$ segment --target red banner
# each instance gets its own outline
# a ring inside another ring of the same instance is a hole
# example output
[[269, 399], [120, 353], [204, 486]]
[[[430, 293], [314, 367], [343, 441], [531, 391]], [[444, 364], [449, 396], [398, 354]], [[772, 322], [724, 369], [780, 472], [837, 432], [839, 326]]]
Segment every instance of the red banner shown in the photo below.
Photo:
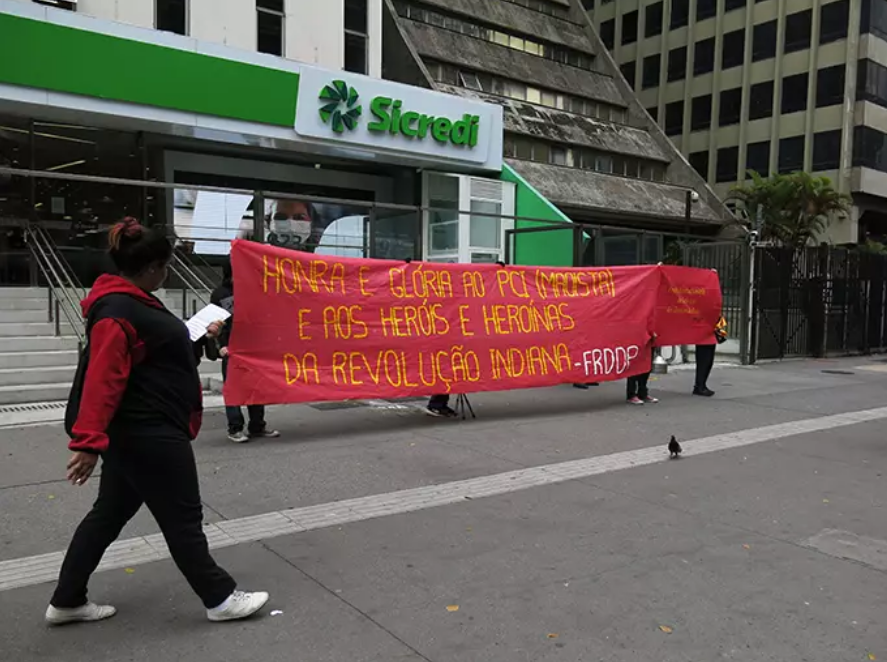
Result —
[[650, 370], [655, 333], [657, 345], [713, 343], [713, 330], [720, 313], [721, 295], [717, 274], [709, 270], [661, 266], [566, 269], [543, 267], [422, 263], [326, 257], [238, 240], [231, 252], [235, 289], [235, 319], [225, 397], [228, 404], [269, 404], [468, 393], [620, 379]]

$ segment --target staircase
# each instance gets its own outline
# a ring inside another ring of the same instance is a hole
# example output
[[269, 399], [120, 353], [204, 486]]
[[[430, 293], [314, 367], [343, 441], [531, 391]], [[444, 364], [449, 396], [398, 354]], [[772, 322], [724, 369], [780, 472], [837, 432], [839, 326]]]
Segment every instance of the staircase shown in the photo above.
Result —
[[55, 323], [50, 320], [50, 296], [48, 288], [2, 288], [0, 292], [0, 405], [66, 400], [78, 359], [78, 338], [69, 324], [60, 323], [57, 336]]

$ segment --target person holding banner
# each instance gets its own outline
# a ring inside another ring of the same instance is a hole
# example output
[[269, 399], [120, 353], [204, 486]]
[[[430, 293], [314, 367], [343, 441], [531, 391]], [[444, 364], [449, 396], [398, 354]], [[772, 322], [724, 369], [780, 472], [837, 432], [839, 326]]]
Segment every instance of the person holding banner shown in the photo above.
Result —
[[[45, 619], [51, 625], [105, 620], [117, 614], [114, 607], [88, 601], [87, 585], [107, 549], [144, 503], [159, 525], [173, 560], [205, 607], [210, 622], [243, 619], [259, 611], [270, 598], [265, 592], [247, 593], [237, 590], [235, 580], [212, 559], [203, 527], [203, 513], [196, 462], [191, 443], [200, 430], [202, 415], [202, 387], [197, 367], [199, 346], [192, 342], [187, 327], [151, 293], [163, 285], [174, 249], [163, 232], [142, 227], [135, 219], [127, 218], [109, 231], [109, 254], [121, 275], [102, 275], [82, 303], [89, 343], [80, 360], [66, 411], [72, 456], [67, 465], [67, 480], [80, 487], [90, 479], [101, 456], [102, 468], [97, 499], [71, 539]], [[217, 335], [221, 325], [213, 322], [207, 329], [207, 335]]]
[[[277, 438], [281, 434], [276, 430], [268, 429], [265, 419], [265, 407], [261, 405], [249, 405], [247, 409], [249, 420], [246, 433], [244, 429], [246, 424], [241, 408], [236, 406], [225, 406], [228, 428], [228, 439], [235, 443], [246, 443], [252, 438]], [[221, 283], [213, 292], [211, 296], [211, 303], [215, 304], [231, 313], [228, 323], [223, 327], [218, 337], [219, 355], [222, 359], [222, 370], [223, 380], [227, 379], [229, 356], [228, 346], [234, 319], [234, 301], [233, 274], [230, 259], [223, 264], [223, 278]]]
[[[627, 392], [626, 397], [628, 403], [633, 405], [654, 404], [659, 402], [658, 399], [649, 395], [648, 384], [649, 378], [652, 371], [652, 363], [655, 347], [651, 347], [650, 352], [650, 369], [645, 373], [628, 378], [627, 383]], [[656, 341], [656, 334], [654, 333], [650, 341], [650, 346]]]
[[714, 330], [711, 344], [696, 345], [696, 369], [695, 382], [693, 390], [693, 395], [705, 397], [711, 397], [716, 393], [707, 387], [707, 380], [712, 370], [714, 362], [716, 349], [717, 344], [721, 344], [727, 340], [727, 324], [724, 317], [720, 316]]
[[445, 394], [439, 394], [430, 396], [426, 411], [430, 416], [452, 418], [457, 416], [457, 412], [449, 406], [449, 395]]

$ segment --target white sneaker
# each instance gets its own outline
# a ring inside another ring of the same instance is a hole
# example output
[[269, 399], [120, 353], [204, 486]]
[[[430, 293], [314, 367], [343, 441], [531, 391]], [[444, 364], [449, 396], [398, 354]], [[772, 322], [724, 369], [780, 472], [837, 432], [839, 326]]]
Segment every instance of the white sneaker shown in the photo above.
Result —
[[230, 432], [228, 435], [228, 439], [233, 442], [238, 444], [247, 442], [251, 439], [244, 431], [240, 431], [238, 432]]
[[265, 592], [251, 592], [235, 591], [220, 605], [207, 611], [207, 616], [210, 621], [217, 622], [244, 619], [258, 612], [269, 600], [269, 594]]
[[112, 606], [101, 606], [91, 602], [90, 601], [78, 608], [57, 608], [51, 605], [47, 609], [45, 616], [46, 622], [51, 625], [61, 625], [78, 622], [92, 622], [104, 620], [114, 616], [117, 612], [116, 608]]

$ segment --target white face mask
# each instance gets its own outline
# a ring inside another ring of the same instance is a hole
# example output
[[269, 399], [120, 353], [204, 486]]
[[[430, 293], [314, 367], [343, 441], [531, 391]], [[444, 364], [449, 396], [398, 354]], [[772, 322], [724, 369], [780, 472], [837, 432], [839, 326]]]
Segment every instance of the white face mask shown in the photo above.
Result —
[[298, 219], [300, 220], [288, 219], [278, 220], [272, 219], [270, 226], [272, 231], [278, 238], [281, 245], [292, 246], [297, 246], [304, 245], [308, 240], [311, 234], [311, 222], [306, 220]]

